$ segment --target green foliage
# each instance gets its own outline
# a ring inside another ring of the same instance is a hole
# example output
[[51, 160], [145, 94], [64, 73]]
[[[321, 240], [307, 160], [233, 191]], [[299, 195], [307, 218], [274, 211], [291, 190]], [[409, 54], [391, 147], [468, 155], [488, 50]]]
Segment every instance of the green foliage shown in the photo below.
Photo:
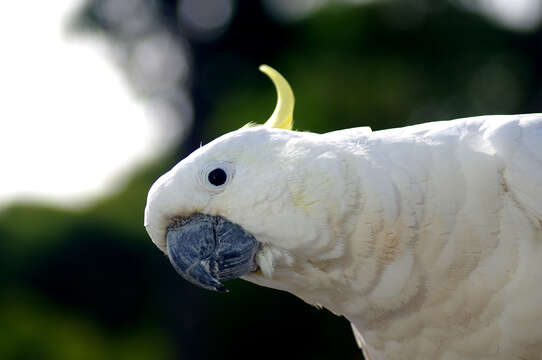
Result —
[[[505, 31], [456, 7], [441, 4], [431, 11], [419, 13], [400, 2], [386, 2], [355, 8], [344, 6], [328, 7], [304, 21], [290, 25], [292, 40], [274, 65], [288, 80], [296, 96], [295, 120], [297, 129], [318, 132], [325, 132], [349, 127], [370, 126], [375, 130], [424, 122], [485, 114], [512, 113], [519, 112], [532, 100], [533, 74], [537, 73], [537, 64], [529, 58], [529, 50], [523, 47], [526, 36]], [[233, 85], [217, 105], [209, 122], [209, 138], [233, 130], [250, 121], [261, 123], [270, 115], [275, 103], [275, 92], [255, 68], [246, 70], [253, 74], [245, 84], [246, 75], [240, 77], [241, 81]], [[255, 77], [259, 82], [255, 87]]]
[[[156, 255], [152, 243], [147, 241], [143, 228], [142, 214], [145, 202], [145, 194], [156, 177], [165, 169], [162, 161], [135, 174], [133, 180], [112, 197], [101, 201], [90, 209], [67, 211], [50, 207], [25, 204], [13, 206], [0, 213], [1, 260], [2, 266], [0, 274], [4, 291], [0, 298], [0, 326], [3, 335], [0, 341], [0, 359], [172, 359], [174, 352], [171, 338], [163, 325], [153, 318], [148, 319], [154, 305], [146, 297], [145, 279], [137, 269], [122, 269], [127, 266], [141, 266], [143, 250]], [[140, 277], [131, 282], [127, 280], [129, 276]]]
[[35, 295], [23, 294], [13, 290], [0, 299], [0, 315], [3, 331], [0, 340], [0, 353], [3, 359], [31, 359], [80, 360], [111, 359], [122, 360], [166, 359], [172, 356], [167, 352], [170, 347], [166, 340], [166, 334], [158, 332], [148, 332], [149, 327], [141, 326], [122, 333], [112, 333], [83, 316], [60, 310], [42, 299], [38, 300]]

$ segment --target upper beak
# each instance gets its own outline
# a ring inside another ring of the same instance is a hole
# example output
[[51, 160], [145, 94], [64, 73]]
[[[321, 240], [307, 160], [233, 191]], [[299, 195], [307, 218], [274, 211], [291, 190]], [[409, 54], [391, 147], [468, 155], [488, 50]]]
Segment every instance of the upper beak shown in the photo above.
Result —
[[176, 271], [184, 278], [190, 282], [206, 289], [222, 292], [227, 292], [226, 288], [221, 281], [237, 278], [257, 269], [254, 258], [259, 247], [258, 243], [253, 236], [245, 231], [241, 226], [234, 224], [219, 216], [213, 216], [201, 214], [195, 214], [169, 227], [167, 231], [167, 252], [170, 260]]

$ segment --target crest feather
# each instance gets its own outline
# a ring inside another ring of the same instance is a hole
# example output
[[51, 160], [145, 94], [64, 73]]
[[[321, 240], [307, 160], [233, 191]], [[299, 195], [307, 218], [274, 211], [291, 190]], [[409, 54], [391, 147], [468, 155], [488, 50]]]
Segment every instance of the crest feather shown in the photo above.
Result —
[[270, 118], [265, 122], [263, 126], [273, 128], [277, 128], [289, 130], [292, 130], [293, 126], [293, 115], [294, 103], [295, 101], [293, 92], [290, 86], [284, 77], [279, 72], [267, 65], [260, 65], [259, 70], [268, 76], [275, 86], [277, 93], [277, 104]]

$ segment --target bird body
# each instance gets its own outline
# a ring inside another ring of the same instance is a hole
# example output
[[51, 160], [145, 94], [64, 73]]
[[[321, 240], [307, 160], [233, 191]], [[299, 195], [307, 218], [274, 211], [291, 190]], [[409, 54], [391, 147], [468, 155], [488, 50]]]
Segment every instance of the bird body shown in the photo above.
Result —
[[[489, 116], [426, 124], [371, 133], [366, 129], [353, 129], [315, 136], [322, 150], [310, 158], [322, 157], [342, 165], [342, 173], [322, 164], [331, 177], [339, 177], [336, 194], [326, 191], [325, 199], [308, 197], [310, 185], [299, 181], [291, 194], [295, 208], [309, 212], [320, 203], [326, 204], [327, 213], [320, 216], [326, 226], [337, 231], [326, 238], [324, 249], [309, 256], [290, 254], [284, 271], [279, 265], [265, 276], [249, 273], [244, 278], [259, 284], [292, 292], [307, 302], [344, 316], [361, 332], [363, 346], [371, 359], [542, 359], [542, 114], [516, 116]], [[271, 248], [267, 259], [265, 246], [259, 255], [261, 263], [273, 263], [276, 250]], [[295, 166], [302, 178], [314, 171], [311, 165], [303, 175], [301, 160]], [[317, 181], [328, 181], [319, 174]], [[322, 246], [308, 246], [314, 251]]]
[[219, 281], [239, 277], [257, 284], [291, 292], [305, 301], [348, 318], [368, 360], [419, 359], [515, 359], [542, 360], [542, 114], [479, 117], [431, 123], [374, 132], [365, 127], [320, 134], [291, 131], [283, 113], [279, 126], [250, 126], [225, 135], [195, 151], [157, 181], [150, 190], [144, 222], [152, 239], [170, 258], [177, 270], [188, 280], [212, 290], [225, 290]]

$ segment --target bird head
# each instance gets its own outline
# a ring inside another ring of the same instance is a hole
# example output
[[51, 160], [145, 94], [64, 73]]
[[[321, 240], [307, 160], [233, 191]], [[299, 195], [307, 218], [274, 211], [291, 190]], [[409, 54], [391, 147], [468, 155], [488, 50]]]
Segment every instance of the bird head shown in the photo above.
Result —
[[[314, 263], [320, 258], [328, 259], [342, 255], [342, 244], [330, 226], [330, 221], [341, 221], [345, 203], [336, 199], [343, 197], [347, 186], [339, 182], [346, 165], [319, 140], [319, 134], [292, 131], [294, 96], [288, 82], [274, 69], [264, 65], [259, 69], [270, 77], [276, 88], [278, 96], [277, 106], [269, 119], [262, 125], [250, 124], [236, 131], [228, 133], [201, 147], [185, 158], [157, 180], [149, 191], [145, 213], [145, 227], [152, 240], [169, 258], [176, 271], [187, 280], [204, 288], [222, 292], [227, 290], [221, 282], [240, 277], [260, 284], [288, 290], [292, 282], [299, 281], [299, 272], [292, 271], [296, 266]], [[290, 282], [281, 281], [281, 276], [291, 276]]]

